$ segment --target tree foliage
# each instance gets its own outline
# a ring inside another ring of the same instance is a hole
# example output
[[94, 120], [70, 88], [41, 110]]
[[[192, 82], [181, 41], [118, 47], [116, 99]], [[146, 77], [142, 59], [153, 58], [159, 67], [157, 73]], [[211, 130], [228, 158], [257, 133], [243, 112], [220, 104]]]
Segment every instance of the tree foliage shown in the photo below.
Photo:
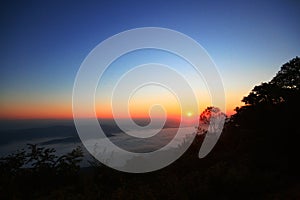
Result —
[[[199, 125], [197, 129], [197, 134], [205, 134], [208, 132], [209, 128], [213, 129], [217, 129], [219, 119], [224, 119], [226, 118], [226, 114], [222, 112], [219, 108], [213, 106], [209, 106], [200, 114], [199, 119]], [[212, 121], [214, 121], [217, 123], [212, 123]], [[223, 122], [221, 125], [223, 126]]]
[[248, 96], [244, 97], [242, 101], [247, 105], [254, 105], [252, 106], [263, 104], [279, 104], [283, 102], [287, 101], [292, 98], [296, 95], [299, 96], [300, 82], [300, 58], [296, 57], [287, 63], [282, 66], [280, 70], [276, 75], [271, 81], [267, 83], [263, 83], [259, 86], [255, 86]]
[[83, 153], [81, 147], [79, 146], [71, 151], [71, 152], [61, 156], [58, 156], [55, 154], [56, 150], [52, 148], [41, 147], [35, 144], [28, 144], [28, 151], [22, 150], [4, 157], [0, 158], [0, 170], [4, 170], [8, 173], [14, 174], [16, 171], [21, 170], [25, 167], [30, 169], [34, 171], [53, 170], [58, 171], [62, 171], [65, 173], [70, 173], [70, 171], [76, 172], [79, 168], [79, 164], [83, 157]]
[[270, 82], [270, 84], [273, 84], [280, 88], [285, 89], [289, 89], [299, 91], [300, 87], [300, 59], [299, 57], [295, 57], [295, 58], [286, 63], [282, 66], [280, 70], [276, 75]]
[[[71, 151], [71, 152], [64, 155], [58, 156], [55, 153], [55, 149], [42, 147], [35, 144], [28, 144], [27, 150], [23, 149], [4, 157], [0, 158], [0, 199], [15, 198], [14, 196], [19, 193], [27, 196], [18, 196], [21, 198], [31, 199], [39, 193], [60, 184], [74, 182], [78, 174], [80, 168], [79, 164], [83, 156], [82, 148], [79, 146]], [[1, 194], [6, 194], [5, 196], [1, 196]], [[17, 192], [17, 188], [19, 188]]]

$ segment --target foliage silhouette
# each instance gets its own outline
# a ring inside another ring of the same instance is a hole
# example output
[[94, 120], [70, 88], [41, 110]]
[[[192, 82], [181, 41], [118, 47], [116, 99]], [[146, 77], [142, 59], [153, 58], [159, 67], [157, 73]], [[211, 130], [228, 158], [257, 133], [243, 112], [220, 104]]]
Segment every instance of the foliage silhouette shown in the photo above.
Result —
[[253, 106], [261, 104], [265, 104], [269, 105], [274, 104], [279, 104], [285, 101], [291, 100], [293, 98], [299, 98], [300, 80], [300, 58], [296, 57], [287, 63], [282, 66], [280, 71], [277, 74], [271, 81], [267, 83], [263, 83], [259, 86], [255, 86], [254, 88], [247, 97], [244, 97], [242, 101], [247, 105], [253, 105]]
[[[26, 198], [34, 198], [39, 193], [59, 185], [65, 183], [69, 183], [72, 181], [76, 181], [80, 168], [79, 164], [83, 156], [82, 148], [79, 146], [71, 151], [71, 152], [61, 156], [55, 156], [55, 149], [51, 148], [40, 147], [35, 144], [28, 144], [28, 148], [27, 151], [23, 149], [0, 159], [0, 194], [7, 193], [0, 199], [5, 199], [11, 197], [16, 197], [18, 192], [23, 193], [22, 198], [25, 198], [24, 194], [26, 194]], [[36, 190], [36, 193], [32, 192]]]
[[[208, 131], [210, 125], [214, 126], [210, 123], [211, 122], [213, 118], [218, 118], [222, 116], [227, 117], [225, 113], [221, 112], [222, 111], [218, 108], [213, 106], [209, 106], [200, 114], [199, 119], [199, 125], [197, 128], [197, 134], [206, 134]], [[211, 129], [215, 129], [218, 127], [211, 127]], [[213, 132], [214, 132], [214, 130], [210, 130]]]

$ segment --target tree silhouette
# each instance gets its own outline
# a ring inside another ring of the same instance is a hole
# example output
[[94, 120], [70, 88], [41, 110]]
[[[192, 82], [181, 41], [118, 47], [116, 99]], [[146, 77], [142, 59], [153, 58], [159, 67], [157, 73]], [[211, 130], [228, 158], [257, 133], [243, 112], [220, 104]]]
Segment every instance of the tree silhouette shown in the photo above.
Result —
[[248, 96], [244, 97], [242, 101], [247, 105], [252, 105], [254, 106], [262, 104], [268, 105], [275, 104], [279, 104], [289, 100], [295, 96], [299, 97], [300, 81], [300, 58], [296, 57], [285, 64], [281, 68], [281, 69], [271, 81], [267, 83], [263, 83], [259, 86], [255, 86]]
[[55, 159], [57, 159], [57, 156], [53, 153], [55, 153], [55, 149], [51, 148], [40, 147], [35, 144], [28, 144], [28, 149], [29, 151], [26, 156], [28, 158], [26, 162], [26, 164], [29, 164], [33, 169], [37, 170], [50, 169], [55, 167]]
[[299, 91], [300, 87], [300, 59], [299, 57], [295, 57], [295, 58], [291, 60], [287, 63], [282, 66], [281, 69], [276, 75], [270, 82], [270, 84], [274, 84], [280, 88], [286, 89], [290, 89], [294, 90]]
[[299, 146], [300, 134], [299, 121], [298, 117], [300, 112], [299, 106], [300, 98], [300, 58], [296, 57], [282, 66], [280, 70], [272, 80], [255, 87], [248, 96], [244, 97], [242, 101], [247, 105], [235, 109], [236, 113], [231, 117], [230, 121], [227, 125], [231, 132], [235, 132], [239, 139], [240, 152], [244, 151], [248, 159], [255, 163], [255, 167], [259, 166], [262, 168], [269, 169], [276, 165], [276, 173], [288, 174], [293, 173], [297, 174], [295, 170], [299, 165], [294, 161], [298, 156], [296, 152], [299, 152]]
[[[199, 121], [199, 125], [197, 128], [197, 134], [206, 134], [210, 129], [210, 132], [216, 132], [216, 131], [219, 127], [218, 128], [219, 123], [218, 119], [224, 119], [226, 118], [226, 114], [222, 112], [219, 108], [211, 106], [209, 106], [200, 114]], [[223, 127], [223, 122], [222, 125]]]

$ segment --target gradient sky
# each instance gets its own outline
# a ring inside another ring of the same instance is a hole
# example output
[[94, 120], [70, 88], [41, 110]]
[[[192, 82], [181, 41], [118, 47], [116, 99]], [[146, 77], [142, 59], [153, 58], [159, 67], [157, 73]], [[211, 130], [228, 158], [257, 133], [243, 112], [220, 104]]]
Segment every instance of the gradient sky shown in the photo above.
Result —
[[173, 29], [181, 32], [193, 38], [205, 48], [217, 66], [224, 83], [227, 103], [227, 112], [231, 113], [236, 106], [242, 105], [240, 101], [255, 85], [271, 79], [285, 62], [300, 54], [300, 28], [299, 23], [300, 15], [299, 11], [300, 5], [299, 1], [282, 1], [173, 1], [59, 1], [12, 1], [2, 2], [0, 8], [1, 45], [0, 64], [0, 118], [4, 119], [15, 118], [67, 118], [72, 116], [72, 88], [77, 71], [85, 57], [98, 43], [115, 34], [133, 28], [153, 26]]

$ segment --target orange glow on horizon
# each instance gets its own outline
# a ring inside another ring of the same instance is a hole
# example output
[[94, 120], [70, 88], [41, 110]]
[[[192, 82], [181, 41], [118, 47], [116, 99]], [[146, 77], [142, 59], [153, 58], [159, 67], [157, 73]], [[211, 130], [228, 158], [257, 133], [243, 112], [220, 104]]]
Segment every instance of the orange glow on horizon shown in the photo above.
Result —
[[68, 119], [73, 117], [72, 113], [72, 109], [71, 105], [66, 103], [64, 104], [59, 104], [58, 102], [53, 104], [47, 103], [24, 103], [15, 105], [1, 104], [0, 107], [1, 112], [0, 113], [0, 119]]
[[[73, 119], [72, 106], [71, 102], [64, 101], [63, 103], [57, 101], [53, 103], [49, 102], [28, 102], [24, 103], [16, 102], [0, 102], [0, 119]], [[158, 112], [150, 113], [154, 115], [149, 115], [149, 111], [153, 102], [148, 101], [150, 102], [146, 102], [146, 106], [141, 102], [135, 102], [129, 107], [131, 118], [149, 118], [150, 116], [155, 118], [164, 117], [164, 115], [160, 115], [162, 112]], [[176, 104], [168, 101], [162, 102], [165, 108], [168, 118], [175, 118], [177, 119], [181, 118], [181, 111], [180, 107]], [[108, 119], [113, 118], [110, 104], [106, 103], [101, 106], [95, 106], [96, 111], [96, 116], [99, 118], [104, 118]], [[242, 106], [242, 102], [232, 97], [228, 99], [226, 107], [226, 113], [229, 117], [236, 112], [233, 110], [237, 107]], [[190, 114], [192, 114], [191, 118], [195, 116], [196, 111], [186, 109], [186, 110], [183, 109], [182, 113], [183, 117], [189, 117]], [[127, 116], [120, 113], [117, 118], [124, 118]], [[202, 104], [200, 111], [201, 112], [207, 107]], [[81, 117], [85, 118], [94, 117], [94, 116], [84, 116]], [[189, 115], [187, 112], [191, 112]]]
[[[50, 107], [43, 107], [39, 106], [31, 107], [21, 107], [21, 106], [5, 108], [1, 107], [0, 119], [72, 119], [73, 115], [71, 106], [62, 106], [54, 105]], [[96, 114], [97, 118], [111, 119], [114, 118], [111, 111], [107, 107], [101, 110], [97, 110]], [[149, 113], [144, 111], [142, 112], [133, 111], [130, 113], [132, 118], [150, 118]], [[168, 111], [168, 118], [181, 119], [181, 113], [173, 111]], [[228, 116], [235, 114], [234, 109], [239, 105], [234, 105], [227, 109], [226, 114]], [[183, 117], [190, 117], [192, 118], [197, 116], [190, 116], [187, 113], [183, 113]], [[94, 117], [92, 116], [81, 116], [84, 118]], [[117, 118], [124, 118], [127, 116], [120, 116]], [[154, 116], [154, 118], [159, 118], [159, 116]]]

